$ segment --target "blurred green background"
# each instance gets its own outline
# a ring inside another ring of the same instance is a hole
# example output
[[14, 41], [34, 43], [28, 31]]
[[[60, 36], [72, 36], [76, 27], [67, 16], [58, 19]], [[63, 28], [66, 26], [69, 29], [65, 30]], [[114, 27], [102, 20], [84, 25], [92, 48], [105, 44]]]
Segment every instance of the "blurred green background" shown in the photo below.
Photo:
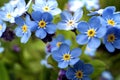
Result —
[[[15, 38], [15, 39], [10, 42], [8, 41], [3, 41], [5, 40], [1, 39], [2, 46], [6, 49], [5, 50], [1, 55], [0, 53], [0, 80], [57, 80], [59, 69], [57, 66], [56, 62], [50, 57], [48, 61], [48, 62], [54, 66], [54, 68], [50, 69], [49, 69], [44, 66], [40, 64], [40, 61], [45, 58], [46, 52], [45, 54], [45, 49], [46, 43], [42, 42], [42, 40], [38, 39], [33, 35], [29, 40], [28, 43], [24, 44], [20, 43], [20, 38], [16, 37]], [[99, 80], [100, 74], [101, 76], [102, 71], [107, 70], [109, 70], [112, 74], [114, 78], [114, 80], [120, 80], [120, 52], [118, 51], [117, 51], [113, 53], [112, 54], [107, 52], [107, 51], [102, 44], [98, 50], [97, 49], [96, 56], [93, 58], [92, 58], [84, 54], [84, 51], [81, 57], [80, 55], [81, 60], [83, 60], [87, 63], [91, 63], [94, 67], [95, 71], [94, 72], [91, 76], [92, 80]], [[72, 45], [71, 48], [80, 47], [76, 42], [75, 39], [75, 35], [73, 32], [69, 31], [61, 31], [57, 30], [56, 35], [60, 34], [64, 34], [66, 39], [70, 39], [72, 41]], [[118, 12], [119, 10], [120, 12], [120, 0], [100, 0], [100, 4], [101, 8], [104, 8], [108, 6], [115, 6]], [[64, 9], [66, 5], [68, 0], [58, 0], [59, 7], [63, 10]], [[90, 17], [87, 16], [88, 11], [84, 8], [84, 15], [82, 19], [83, 20], [88, 20]], [[18, 53], [13, 50], [13, 46], [16, 45], [20, 47], [20, 52], [18, 52]], [[54, 17], [54, 23], [56, 23], [60, 20], [60, 16], [58, 15]], [[0, 6], [1, 8], [4, 4], [5, 3], [9, 1], [7, 0], [0, 0]], [[84, 50], [84, 47], [81, 48]], [[72, 35], [69, 35], [70, 34]]]

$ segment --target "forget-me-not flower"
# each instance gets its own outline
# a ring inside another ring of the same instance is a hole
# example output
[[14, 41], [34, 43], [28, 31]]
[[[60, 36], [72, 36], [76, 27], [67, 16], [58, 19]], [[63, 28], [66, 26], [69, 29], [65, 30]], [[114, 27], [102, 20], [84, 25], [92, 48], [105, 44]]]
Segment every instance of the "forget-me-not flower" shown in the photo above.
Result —
[[84, 64], [83, 61], [79, 60], [73, 67], [74, 68], [68, 68], [67, 72], [66, 70], [66, 75], [69, 80], [91, 80], [89, 77], [89, 75], [93, 73], [93, 69], [94, 70], [92, 65], [90, 64]]
[[103, 44], [104, 42], [105, 46], [109, 52], [114, 52], [115, 50], [115, 48], [120, 49], [120, 29], [119, 29], [115, 27], [112, 27], [108, 29], [106, 33], [106, 34], [103, 39]]
[[66, 44], [70, 46], [71, 44], [70, 40], [65, 40], [64, 36], [62, 35], [58, 35], [57, 37], [53, 39], [50, 43], [51, 48], [51, 52], [58, 49], [61, 45], [62, 44]]
[[17, 17], [15, 20], [15, 22], [18, 26], [15, 30], [15, 32], [16, 36], [21, 37], [21, 43], [26, 43], [29, 39], [31, 35], [31, 30], [33, 26], [34, 28], [35, 22], [31, 21], [29, 15], [26, 15], [26, 20], [24, 21], [21, 17]]
[[6, 23], [4, 23], [1, 19], [0, 22], [0, 38], [2, 35], [4, 31], [5, 33], [6, 27]]
[[83, 11], [80, 9], [79, 9], [74, 13], [73, 17], [72, 14], [68, 11], [63, 11], [61, 14], [61, 16], [62, 20], [58, 23], [57, 28], [61, 30], [72, 30], [76, 29], [80, 19], [81, 19], [82, 15], [83, 15]]
[[87, 24], [87, 22], [80, 22], [78, 25], [78, 29], [80, 33], [80, 34], [77, 35], [76, 39], [78, 44], [82, 45], [87, 44], [88, 47], [91, 48], [98, 48], [99, 47], [101, 42], [100, 43], [100, 38], [101, 38], [105, 35], [106, 31], [106, 28], [102, 26], [100, 21], [99, 17], [92, 17]]
[[39, 11], [34, 11], [32, 14], [32, 18], [34, 19], [36, 24], [34, 25], [37, 26], [33, 28], [36, 28], [36, 32], [35, 33], [36, 37], [41, 38], [39, 39], [44, 39], [47, 35], [48, 34], [46, 33], [51, 34], [55, 33], [56, 29], [56, 25], [52, 23], [53, 17], [50, 13], [46, 12], [42, 13]]
[[95, 56], [95, 53], [97, 49], [95, 48], [89, 48], [87, 45], [86, 48], [84, 52], [86, 54], [92, 57]]
[[69, 66], [67, 65], [73, 65], [79, 61], [79, 57], [81, 54], [81, 49], [80, 48], [76, 48], [71, 51], [70, 52], [70, 47], [66, 44], [61, 44], [60, 48], [58, 50], [54, 51], [53, 51], [52, 55], [53, 59], [57, 61], [58, 63], [58, 67], [61, 68], [65, 68]]
[[52, 15], [56, 15], [62, 12], [61, 11], [58, 7], [57, 9], [58, 5], [58, 4], [56, 0], [35, 0], [35, 4], [33, 6], [33, 10], [35, 11], [48, 12], [52, 14]]

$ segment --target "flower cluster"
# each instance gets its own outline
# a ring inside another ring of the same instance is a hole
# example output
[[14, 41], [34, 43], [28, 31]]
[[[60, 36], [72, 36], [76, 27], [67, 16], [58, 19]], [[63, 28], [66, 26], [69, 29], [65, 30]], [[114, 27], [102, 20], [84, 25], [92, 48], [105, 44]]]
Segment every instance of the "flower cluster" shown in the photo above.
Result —
[[[36, 0], [32, 3], [32, 0], [31, 0], [27, 3], [23, 0], [16, 0], [14, 1], [12, 0], [1, 8], [0, 13], [0, 37], [2, 37], [5, 33], [5, 31], [7, 31], [8, 26], [6, 25], [10, 23], [18, 26], [13, 28], [9, 27], [9, 28], [14, 29], [14, 32], [16, 36], [21, 38], [21, 43], [27, 43], [32, 35], [33, 34], [35, 33], [35, 36], [40, 39], [48, 43], [46, 50], [47, 54], [45, 61], [40, 62], [51, 68], [53, 68], [52, 66], [47, 64], [47, 60], [49, 56], [53, 56], [51, 57], [58, 63], [58, 67], [65, 70], [65, 75], [64, 73], [65, 78], [69, 79], [70, 80], [90, 80], [89, 75], [93, 73], [93, 66], [90, 64], [86, 64], [81, 60], [81, 56], [84, 52], [81, 46], [87, 47], [86, 48], [85, 53], [91, 55], [89, 56], [94, 56], [95, 51], [99, 48], [102, 43], [105, 45], [106, 49], [110, 52], [114, 52], [115, 48], [120, 49], [120, 13], [115, 12], [115, 7], [111, 6], [101, 10], [93, 12], [90, 13], [89, 16], [92, 16], [87, 23], [87, 21], [83, 21], [79, 20], [81, 19], [83, 15], [83, 11], [80, 7], [73, 13], [72, 13], [68, 10], [61, 11], [58, 7], [58, 4], [56, 0]], [[77, 48], [73, 48], [71, 51], [71, 45], [75, 45], [69, 40], [66, 40], [64, 36], [63, 35], [59, 35], [55, 38], [53, 38], [54, 34], [56, 37], [57, 33], [57, 29], [59, 31], [63, 30], [67, 32], [67, 31], [71, 31], [75, 33], [75, 40], [77, 44], [79, 47]], [[91, 10], [93, 7], [98, 8], [98, 6], [88, 5], [89, 1], [85, 0], [82, 0], [84, 4], [81, 5], [86, 5], [87, 9]], [[56, 25], [53, 20], [55, 15], [59, 15], [60, 14], [61, 19]], [[91, 0], [97, 3], [98, 3], [98, 0]], [[31, 12], [28, 12], [28, 9], [31, 9]], [[32, 4], [33, 5], [31, 7], [30, 4]], [[3, 51], [3, 47], [1, 51], [2, 52]]]

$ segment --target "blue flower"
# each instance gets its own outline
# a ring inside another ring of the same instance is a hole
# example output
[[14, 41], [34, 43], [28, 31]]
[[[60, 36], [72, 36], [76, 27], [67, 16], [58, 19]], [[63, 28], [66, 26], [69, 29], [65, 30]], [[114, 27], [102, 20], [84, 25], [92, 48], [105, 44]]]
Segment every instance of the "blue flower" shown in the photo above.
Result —
[[[115, 13], [116, 8], [113, 6], [109, 6], [111, 7], [106, 7], [103, 11], [102, 16], [103, 20], [102, 24], [103, 23], [107, 26], [105, 27], [110, 27], [113, 26], [111, 27], [116, 27], [120, 28], [120, 13]], [[109, 26], [109, 25], [110, 25], [111, 26]]]
[[61, 45], [62, 44], [66, 44], [70, 46], [71, 43], [70, 40], [65, 40], [64, 36], [62, 35], [58, 35], [57, 37], [52, 40], [52, 42], [50, 42], [51, 50], [51, 52], [58, 49]]
[[101, 76], [101, 80], [113, 80], [113, 78], [112, 74], [108, 71], [103, 71]]
[[65, 44], [62, 44], [58, 50], [54, 51], [53, 52], [52, 56], [54, 60], [56, 60], [58, 63], [58, 67], [61, 68], [65, 68], [69, 65], [73, 65], [77, 62], [79, 61], [79, 57], [81, 54], [81, 49], [77, 48], [76, 48], [71, 51], [70, 50], [69, 46]]
[[91, 11], [88, 15], [89, 16], [98, 15], [102, 15], [104, 10], [105, 9], [100, 9], [96, 11], [92, 11], [94, 12]]
[[106, 34], [103, 39], [103, 44], [104, 42], [105, 46], [109, 52], [114, 52], [115, 50], [115, 48], [120, 49], [120, 29], [113, 27], [112, 27], [108, 29], [106, 33]]
[[50, 34], [51, 34], [55, 33], [56, 29], [56, 25], [52, 23], [53, 17], [51, 14], [46, 12], [42, 13], [40, 11], [36, 11], [32, 13], [32, 17], [35, 21], [36, 22], [35, 26], [37, 26], [33, 28], [36, 28], [36, 32], [35, 33], [36, 37], [41, 38], [39, 39], [44, 39], [46, 37], [47, 33]]
[[1, 20], [0, 21], [0, 38], [2, 35], [4, 31], [5, 33], [6, 28], [6, 24]]
[[105, 35], [106, 31], [106, 28], [102, 26], [100, 21], [99, 17], [92, 17], [87, 24], [87, 22], [80, 22], [78, 25], [78, 30], [79, 30], [81, 34], [78, 34], [76, 38], [78, 44], [82, 45], [87, 44], [88, 47], [92, 49], [93, 48], [98, 48], [99, 47], [101, 42], [100, 43], [100, 38], [101, 38]]
[[9, 21], [10, 23], [14, 23], [15, 22], [14, 18], [15, 19], [14, 11], [14, 7], [10, 4], [5, 4], [5, 5], [0, 12], [0, 18], [5, 21]]
[[33, 10], [35, 11], [48, 12], [52, 14], [52, 15], [56, 15], [62, 12], [61, 11], [58, 7], [57, 9], [58, 4], [56, 0], [35, 0], [35, 4], [33, 6]]
[[15, 32], [16, 36], [21, 37], [21, 43], [26, 43], [29, 39], [31, 35], [31, 30], [33, 26], [34, 28], [35, 23], [32, 21], [31, 21], [29, 16], [27, 15], [26, 17], [26, 21], [24, 21], [21, 17], [17, 17], [15, 20], [15, 22], [18, 26], [15, 30]]
[[68, 79], [73, 80], [90, 80], [89, 76], [92, 72], [93, 74], [93, 66], [90, 64], [84, 64], [82, 60], [81, 62], [80, 60], [72, 67], [74, 68], [68, 68], [67, 72], [66, 70], [66, 75]]
[[84, 53], [92, 57], [95, 56], [96, 48], [90, 48], [87, 46]]
[[80, 19], [82, 17], [83, 13], [84, 12], [80, 9], [79, 9], [74, 13], [73, 17], [72, 14], [68, 11], [63, 11], [61, 14], [61, 18], [62, 18], [61, 22], [58, 23], [57, 28], [61, 30], [71, 30], [76, 29]]

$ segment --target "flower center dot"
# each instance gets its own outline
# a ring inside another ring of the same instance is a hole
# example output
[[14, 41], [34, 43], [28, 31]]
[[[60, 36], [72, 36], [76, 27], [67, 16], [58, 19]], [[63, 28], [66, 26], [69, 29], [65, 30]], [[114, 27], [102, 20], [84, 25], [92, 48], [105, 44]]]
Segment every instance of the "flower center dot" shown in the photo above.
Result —
[[83, 76], [83, 72], [79, 70], [75, 73], [75, 74], [78, 79], [82, 78]]
[[43, 9], [43, 11], [48, 12], [50, 11], [50, 8], [47, 6], [46, 5]]
[[71, 55], [69, 54], [64, 54], [63, 57], [64, 62], [65, 61], [69, 61], [71, 59]]
[[40, 28], [44, 28], [46, 26], [46, 22], [43, 20], [41, 20], [38, 24]]
[[2, 25], [0, 25], [0, 30], [2, 30]]
[[69, 20], [67, 23], [68, 26], [74, 26], [74, 22], [75, 24], [74, 20]]
[[6, 16], [8, 17], [6, 18], [10, 18], [8, 19], [12, 18], [12, 16], [9, 12]]
[[22, 31], [25, 32], [27, 32], [27, 26], [25, 25], [22, 26]]
[[59, 47], [61, 47], [59, 46], [63, 43], [61, 42], [57, 42], [56, 46]]
[[114, 42], [115, 40], [115, 35], [113, 34], [109, 34], [108, 37], [108, 42]]
[[96, 33], [97, 32], [93, 29], [89, 29], [87, 32], [88, 37], [94, 37]]
[[107, 21], [108, 24], [112, 26], [116, 25], [115, 24], [115, 21], [110, 19], [110, 20]]

